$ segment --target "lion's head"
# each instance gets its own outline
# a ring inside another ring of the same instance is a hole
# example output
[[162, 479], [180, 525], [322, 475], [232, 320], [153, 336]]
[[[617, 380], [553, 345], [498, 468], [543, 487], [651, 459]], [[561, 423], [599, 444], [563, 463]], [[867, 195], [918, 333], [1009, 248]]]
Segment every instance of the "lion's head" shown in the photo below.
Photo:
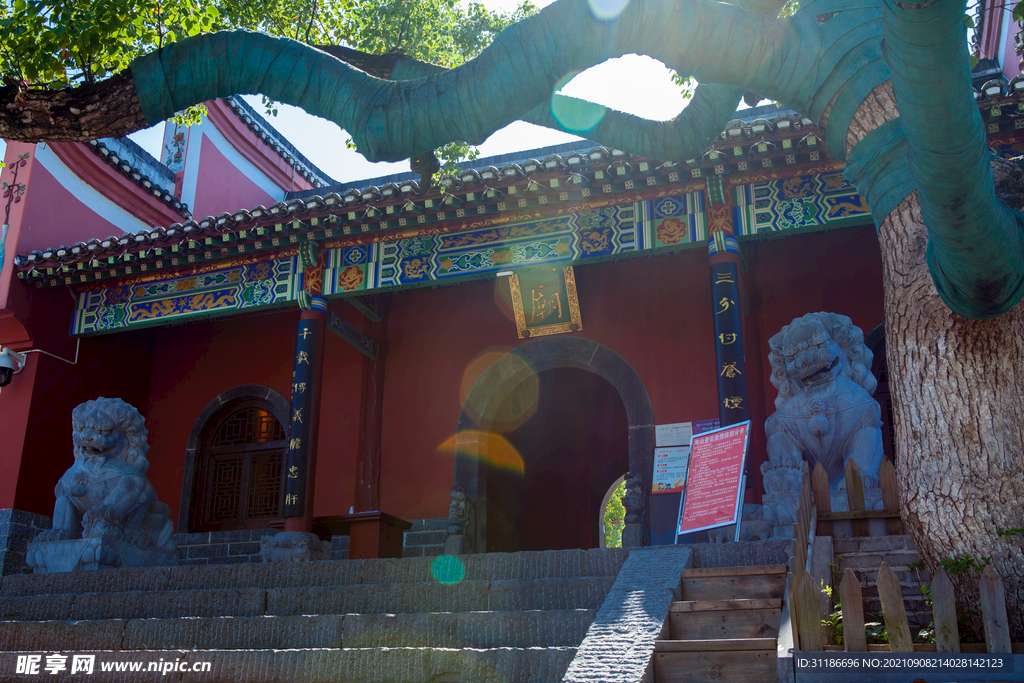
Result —
[[76, 461], [82, 458], [120, 459], [144, 474], [149, 465], [146, 455], [149, 449], [144, 419], [135, 408], [120, 399], [99, 397], [98, 399], [81, 404], [74, 409], [72, 416], [74, 455]]
[[796, 319], [769, 340], [770, 351], [769, 358], [772, 369], [771, 382], [780, 391], [774, 403], [778, 410], [805, 387], [830, 381], [839, 376], [844, 376], [862, 386], [871, 396], [878, 383], [870, 371], [872, 352], [865, 346], [862, 332], [847, 316], [822, 312], [809, 314]]

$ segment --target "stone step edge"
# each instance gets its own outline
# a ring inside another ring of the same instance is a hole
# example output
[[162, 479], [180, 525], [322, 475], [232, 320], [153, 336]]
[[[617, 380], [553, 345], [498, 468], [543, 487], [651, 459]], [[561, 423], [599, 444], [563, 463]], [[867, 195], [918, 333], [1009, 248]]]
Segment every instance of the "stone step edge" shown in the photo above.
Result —
[[27, 594], [23, 595], [7, 595], [0, 592], [0, 601], [7, 599], [38, 598], [42, 599], [59, 596], [87, 596], [100, 594], [114, 596], [144, 592], [177, 593], [201, 593], [213, 591], [234, 590], [288, 590], [306, 588], [331, 588], [338, 589], [372, 587], [384, 588], [394, 586], [426, 586], [445, 585], [454, 586], [488, 584], [498, 582], [529, 582], [600, 579], [614, 578], [614, 575], [579, 575], [536, 578], [493, 579], [463, 580], [453, 584], [443, 584], [437, 580], [412, 582], [404, 581], [389, 582], [385, 581], [373, 583], [369, 582], [326, 584], [318, 584], [311, 586], [233, 586], [200, 588], [158, 589], [146, 590], [140, 589], [83, 591]]
[[[420, 651], [425, 650], [451, 652], [533, 651], [574, 652], [579, 648], [571, 646], [549, 646], [517, 647], [507, 646], [491, 648], [454, 648], [423, 646], [401, 646], [393, 647], [381, 646], [379, 647], [351, 648], [301, 648], [231, 649], [176, 649], [171, 651], [187, 653], [191, 655], [202, 654], [232, 654], [259, 652], [269, 652], [285, 654], [296, 653], [305, 653], [309, 654], [328, 653], [395, 651]], [[129, 654], [164, 653], [169, 650], [142, 649], [136, 650], [92, 649], [94, 650], [75, 650], [75, 654], [111, 654], [122, 655]], [[25, 653], [39, 654], [41, 650], [14, 650], [0, 651], [0, 655], [13, 655]], [[60, 648], [47, 650], [49, 652], [61, 652]]]
[[49, 623], [86, 624], [93, 622], [122, 621], [126, 623], [132, 621], [172, 621], [185, 620], [194, 621], [224, 619], [242, 619], [255, 618], [271, 620], [296, 617], [347, 616], [386, 616], [409, 615], [424, 616], [441, 615], [496, 614], [567, 613], [592, 612], [596, 610], [584, 608], [563, 608], [559, 609], [500, 610], [474, 610], [462, 612], [450, 612], [383, 613], [350, 612], [283, 615], [271, 614], [244, 616], [236, 616], [228, 615], [205, 617], [192, 616], [178, 617], [138, 617], [126, 619], [86, 619], [72, 620], [48, 619], [33, 621], [0, 618], [0, 625], [7, 624], [45, 624]]
[[[438, 557], [332, 560], [293, 564], [249, 563], [120, 569], [116, 571], [37, 574], [17, 574], [0, 577], [0, 597], [18, 597], [96, 593], [116, 593], [161, 590], [191, 590], [203, 588], [282, 588], [320, 586], [399, 584], [431, 582], [435, 578], [433, 570]], [[463, 569], [463, 581], [520, 580], [616, 576], [629, 553], [627, 549], [590, 549], [561, 551], [527, 551], [515, 553], [484, 553], [459, 556]]]

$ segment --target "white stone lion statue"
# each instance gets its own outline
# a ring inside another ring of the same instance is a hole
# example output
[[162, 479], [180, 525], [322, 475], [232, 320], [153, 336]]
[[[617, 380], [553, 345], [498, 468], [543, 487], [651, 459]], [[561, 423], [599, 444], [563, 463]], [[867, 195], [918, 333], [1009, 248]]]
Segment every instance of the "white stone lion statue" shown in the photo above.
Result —
[[53, 528], [39, 533], [34, 542], [60, 541], [81, 538], [101, 538], [106, 542], [122, 541], [140, 547], [174, 553], [173, 524], [169, 517], [169, 507], [158, 500], [156, 493], [145, 475], [149, 465], [146, 455], [149, 449], [144, 419], [135, 408], [119, 399], [101, 397], [77, 406], [72, 413], [74, 463], [61, 478], [55, 488], [56, 501], [53, 518]]
[[878, 383], [870, 372], [872, 353], [864, 344], [862, 331], [846, 316], [823, 312], [808, 314], [795, 320], [770, 339], [771, 382], [780, 391], [775, 402], [777, 410], [765, 423], [769, 461], [761, 466], [767, 493], [782, 493], [800, 488], [803, 460], [811, 467], [821, 461], [833, 489], [845, 489], [843, 476], [847, 462], [852, 459], [860, 469], [865, 487], [877, 486], [879, 469], [883, 455], [879, 404], [872, 397]]

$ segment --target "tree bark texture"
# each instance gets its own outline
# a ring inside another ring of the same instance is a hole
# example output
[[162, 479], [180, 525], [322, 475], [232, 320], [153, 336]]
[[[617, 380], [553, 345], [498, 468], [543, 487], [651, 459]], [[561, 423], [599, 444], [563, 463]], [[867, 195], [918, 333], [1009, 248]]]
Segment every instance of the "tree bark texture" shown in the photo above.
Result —
[[[915, 192], [883, 221], [879, 234], [883, 262], [888, 363], [895, 415], [898, 477], [905, 522], [928, 568], [934, 573], [940, 560], [967, 553], [977, 559], [991, 555], [994, 568], [1003, 577], [1013, 640], [1024, 641], [1024, 538], [999, 536], [997, 531], [1024, 527], [1024, 305], [1018, 305], [1002, 317], [982, 321], [969, 320], [952, 313], [937, 294], [925, 260], [927, 237]], [[977, 575], [973, 572], [953, 577], [960, 603], [978, 609]]]
[[[954, 314], [939, 297], [926, 262], [927, 233], [916, 192], [905, 198], [878, 228], [883, 267], [887, 358], [895, 417], [898, 482], [904, 521], [928, 569], [934, 576], [941, 560], [967, 554], [979, 561], [991, 555], [994, 568], [1003, 577], [1012, 638], [1016, 642], [1024, 640], [1024, 537], [1000, 537], [997, 531], [1024, 527], [1024, 303], [999, 317], [978, 322]], [[847, 138], [848, 150], [881, 124], [899, 115], [889, 82], [879, 85], [858, 109]], [[977, 571], [952, 576], [960, 604], [980, 612]], [[1012, 204], [1020, 180], [1002, 164], [996, 164], [997, 193]]]
[[25, 142], [48, 141], [62, 141], [85, 142], [106, 137], [121, 137], [147, 127], [138, 102], [131, 71], [127, 70], [103, 81], [59, 90], [37, 89], [19, 90], [18, 86], [0, 86], [0, 138]]

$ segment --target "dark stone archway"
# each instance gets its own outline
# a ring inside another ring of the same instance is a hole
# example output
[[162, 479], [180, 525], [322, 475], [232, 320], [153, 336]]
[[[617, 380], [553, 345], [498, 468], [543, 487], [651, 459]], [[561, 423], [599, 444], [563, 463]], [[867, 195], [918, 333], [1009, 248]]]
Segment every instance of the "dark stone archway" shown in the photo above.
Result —
[[[489, 429], [494, 416], [505, 399], [516, 386], [538, 373], [556, 368], [576, 368], [591, 372], [605, 379], [617, 392], [624, 406], [628, 423], [628, 457], [630, 473], [639, 475], [643, 483], [643, 533], [639, 543], [649, 545], [649, 508], [647, 501], [652, 484], [655, 435], [653, 412], [647, 391], [640, 377], [624, 358], [606, 346], [589, 339], [572, 335], [534, 339], [505, 354], [489, 366], [475, 382], [466, 399], [458, 421], [457, 434]], [[478, 458], [465, 453], [472, 452], [472, 444], [467, 443], [467, 448], [461, 448], [457, 435], [454, 486], [464, 488], [475, 509], [473, 528], [469, 533], [473, 551], [482, 552], [486, 547], [486, 478]]]
[[262, 385], [248, 384], [236, 386], [221, 393], [208, 404], [195, 420], [187, 441], [183, 472], [182, 489], [178, 516], [177, 533], [191, 532], [193, 500], [196, 488], [195, 480], [198, 454], [204, 430], [212, 417], [228, 404], [240, 400], [258, 398], [267, 401], [271, 407], [271, 411], [281, 424], [287, 425], [290, 407], [288, 399], [273, 389]]

